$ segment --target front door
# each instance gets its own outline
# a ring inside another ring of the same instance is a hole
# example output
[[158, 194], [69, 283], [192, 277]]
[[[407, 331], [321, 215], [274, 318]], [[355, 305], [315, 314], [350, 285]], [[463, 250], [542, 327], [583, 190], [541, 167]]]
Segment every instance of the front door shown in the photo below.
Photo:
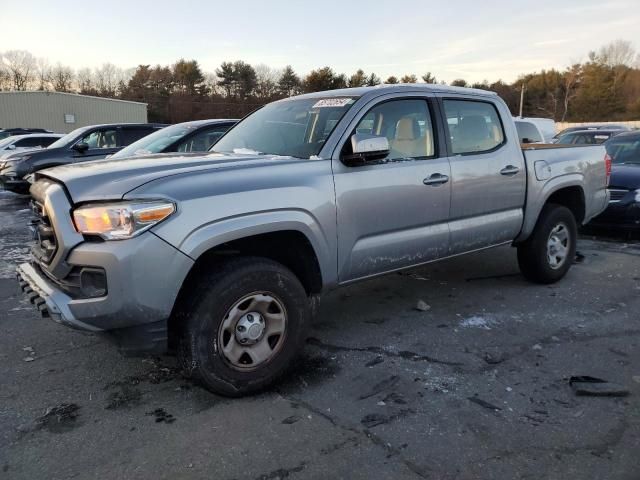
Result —
[[355, 119], [339, 155], [349, 155], [351, 134], [360, 133], [387, 137], [390, 147], [390, 154], [382, 161], [361, 166], [347, 166], [338, 158], [332, 159], [336, 192], [338, 237], [338, 276], [342, 283], [429, 261], [447, 255], [449, 239], [448, 221], [450, 198], [450, 171], [448, 159], [440, 156], [435, 139], [432, 110], [425, 96], [413, 96], [409, 98], [390, 99], [371, 106]]
[[87, 133], [78, 143], [82, 143], [87, 144], [89, 148], [82, 152], [75, 150], [73, 152], [73, 161], [78, 162], [101, 159], [111, 154], [116, 153], [119, 149], [117, 142], [117, 130], [113, 127], [107, 128], [100, 128]]

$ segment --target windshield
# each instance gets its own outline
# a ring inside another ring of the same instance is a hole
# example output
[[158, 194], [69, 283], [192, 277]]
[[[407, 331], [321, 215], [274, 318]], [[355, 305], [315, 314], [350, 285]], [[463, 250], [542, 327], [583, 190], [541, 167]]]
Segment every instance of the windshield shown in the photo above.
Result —
[[0, 140], [2, 139], [6, 139], [6, 138], [11, 136], [12, 135], [8, 132], [4, 132], [0, 131]]
[[160, 153], [168, 146], [184, 137], [199, 127], [192, 125], [181, 125], [179, 124], [163, 128], [131, 144], [109, 158], [123, 158], [138, 155]]
[[605, 145], [607, 152], [611, 157], [614, 164], [640, 164], [640, 136], [634, 136], [630, 137], [620, 137], [614, 138], [606, 142]]
[[4, 149], [7, 146], [11, 144], [14, 140], [15, 139], [11, 137], [7, 137], [1, 140], [0, 141], [0, 149]]
[[269, 104], [252, 114], [232, 129], [212, 148], [214, 152], [281, 155], [307, 159], [318, 154], [336, 125], [357, 99], [353, 97], [331, 97], [288, 100]]
[[52, 148], [65, 147], [76, 139], [76, 137], [88, 129], [85, 127], [81, 127], [65, 135], [47, 147], [48, 148]]

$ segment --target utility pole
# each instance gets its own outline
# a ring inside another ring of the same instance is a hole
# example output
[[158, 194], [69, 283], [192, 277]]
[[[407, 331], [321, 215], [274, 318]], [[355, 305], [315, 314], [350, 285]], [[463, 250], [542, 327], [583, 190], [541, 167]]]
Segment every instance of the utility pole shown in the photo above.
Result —
[[525, 84], [523, 81], [521, 88], [520, 100], [519, 115], [521, 118], [523, 115], [523, 108], [524, 96], [525, 88]]

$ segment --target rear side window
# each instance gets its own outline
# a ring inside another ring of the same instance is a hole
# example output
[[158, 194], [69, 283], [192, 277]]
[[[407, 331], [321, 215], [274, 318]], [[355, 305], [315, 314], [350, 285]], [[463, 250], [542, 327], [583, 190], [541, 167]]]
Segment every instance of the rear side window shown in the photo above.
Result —
[[148, 135], [155, 130], [151, 127], [134, 127], [132, 128], [122, 128], [121, 133], [121, 140], [122, 144], [119, 146], [127, 146], [136, 141]]
[[529, 122], [515, 121], [520, 143], [531, 143], [542, 142], [543, 140], [538, 130], [535, 125]]
[[493, 104], [486, 102], [466, 100], [444, 100], [444, 106], [452, 152], [454, 154], [470, 154], [487, 152], [493, 150], [503, 144], [505, 140], [504, 132], [498, 112]]
[[176, 150], [179, 152], [199, 152], [208, 151], [217, 141], [231, 126], [218, 126], [216, 127], [202, 131], [192, 136], [178, 145]]
[[45, 147], [51, 144], [57, 138], [47, 137], [40, 138], [36, 137], [31, 138], [26, 138], [19, 141], [15, 143], [16, 147]]

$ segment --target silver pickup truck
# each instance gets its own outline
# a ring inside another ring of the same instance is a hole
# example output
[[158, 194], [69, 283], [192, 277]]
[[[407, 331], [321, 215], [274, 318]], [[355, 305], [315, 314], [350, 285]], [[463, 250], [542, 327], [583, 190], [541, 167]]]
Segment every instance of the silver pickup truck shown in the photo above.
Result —
[[603, 211], [608, 202], [607, 186], [610, 163], [602, 146], [521, 148], [511, 114], [499, 96], [485, 91], [433, 85], [397, 85], [313, 93], [271, 103], [245, 118], [205, 154], [168, 154], [57, 167], [39, 172], [31, 189], [35, 216], [31, 226], [35, 240], [31, 262], [20, 265], [17, 272], [23, 290], [42, 313], [63, 324], [86, 330], [111, 332], [125, 351], [175, 351], [186, 373], [214, 392], [232, 396], [253, 392], [270, 384], [290, 366], [301, 346], [318, 297], [328, 290], [375, 276], [507, 243], [517, 248], [522, 275], [535, 282], [552, 283], [564, 277], [575, 255], [577, 227]]

